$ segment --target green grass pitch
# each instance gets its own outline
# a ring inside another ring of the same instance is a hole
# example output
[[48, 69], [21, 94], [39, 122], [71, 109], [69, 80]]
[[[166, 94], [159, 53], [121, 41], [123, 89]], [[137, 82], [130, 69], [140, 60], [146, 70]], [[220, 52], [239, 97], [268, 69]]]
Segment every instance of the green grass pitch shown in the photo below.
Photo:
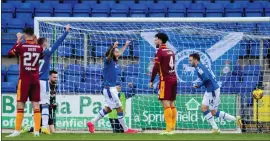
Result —
[[33, 135], [29, 133], [30, 134], [25, 134], [18, 136], [20, 137], [8, 138], [4, 137], [9, 134], [3, 134], [2, 135], [2, 140], [270, 140], [270, 134], [182, 134], [168, 135], [148, 134], [142, 133], [144, 134], [123, 134], [101, 133], [94, 134], [78, 133], [61, 133], [50, 135], [42, 135], [39, 137], [33, 137]]

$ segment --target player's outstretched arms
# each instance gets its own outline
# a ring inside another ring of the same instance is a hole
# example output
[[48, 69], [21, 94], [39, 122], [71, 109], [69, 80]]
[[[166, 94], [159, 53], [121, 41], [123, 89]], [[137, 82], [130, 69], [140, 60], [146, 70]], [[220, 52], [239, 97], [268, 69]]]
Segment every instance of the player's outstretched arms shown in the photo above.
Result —
[[46, 54], [50, 56], [57, 50], [60, 45], [64, 40], [68, 34], [68, 32], [69, 32], [71, 27], [69, 23], [65, 28], [66, 28], [66, 32], [59, 38], [58, 39], [51, 48], [46, 49], [44, 52], [44, 54]]
[[120, 50], [120, 56], [123, 54], [126, 49], [130, 44], [131, 41], [127, 40], [125, 44]]
[[22, 41], [23, 34], [21, 33], [17, 33], [16, 36], [17, 36], [17, 40], [15, 45], [9, 50], [8, 55], [10, 57], [12, 57], [18, 54], [19, 52], [19, 47]]

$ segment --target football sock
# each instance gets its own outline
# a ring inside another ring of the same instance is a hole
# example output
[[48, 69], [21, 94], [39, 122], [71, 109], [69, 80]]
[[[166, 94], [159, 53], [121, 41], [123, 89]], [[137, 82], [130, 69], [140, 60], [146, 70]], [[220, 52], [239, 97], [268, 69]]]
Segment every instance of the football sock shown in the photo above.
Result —
[[126, 125], [124, 117], [124, 113], [122, 112], [120, 112], [116, 114], [118, 115], [118, 120], [122, 127], [123, 127], [125, 133], [128, 129], [128, 127]]
[[98, 114], [96, 115], [94, 119], [91, 120], [92, 123], [96, 123], [98, 121], [106, 115], [107, 115], [107, 111], [106, 113], [105, 109], [101, 109], [103, 110], [100, 110]]
[[20, 131], [21, 129], [22, 123], [24, 116], [24, 109], [17, 109], [16, 121], [15, 128], [16, 131]]
[[208, 122], [209, 122], [213, 129], [218, 129], [218, 127], [214, 119], [214, 118], [209, 110], [204, 112], [203, 113], [203, 114]]
[[229, 114], [224, 112], [225, 111], [217, 111], [215, 116], [220, 118], [223, 119], [234, 121], [236, 120], [236, 117], [233, 116]]
[[41, 108], [42, 112], [42, 126], [47, 128], [49, 119], [49, 105], [42, 105], [42, 110]]
[[171, 108], [169, 107], [168, 107], [164, 109], [164, 115], [166, 126], [166, 131], [171, 131], [172, 127], [172, 119], [173, 113]]
[[34, 129], [35, 127], [34, 131], [37, 132], [39, 132], [40, 128], [41, 120], [41, 116], [40, 109], [34, 109]]
[[177, 112], [177, 111], [176, 107], [171, 107], [172, 113], [172, 129], [175, 130], [176, 128]]

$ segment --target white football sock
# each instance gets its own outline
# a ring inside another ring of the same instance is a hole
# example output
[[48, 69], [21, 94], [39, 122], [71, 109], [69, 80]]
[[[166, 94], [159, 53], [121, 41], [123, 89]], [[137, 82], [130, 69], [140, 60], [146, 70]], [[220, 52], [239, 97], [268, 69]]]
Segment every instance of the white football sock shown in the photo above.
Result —
[[220, 117], [219, 118], [228, 120], [235, 121], [236, 119], [236, 117], [224, 112], [225, 111], [217, 111], [216, 116], [216, 117]]
[[49, 115], [49, 105], [42, 105], [42, 110], [41, 108], [42, 112], [41, 110], [42, 114], [42, 127], [48, 128], [46, 127], [48, 127]]
[[105, 110], [106, 109], [103, 109], [100, 111], [99, 112], [95, 117], [95, 118], [90, 121], [94, 124], [95, 123], [104, 117], [107, 113]]
[[123, 127], [125, 133], [128, 129], [128, 127], [126, 125], [123, 112], [119, 112], [121, 113], [117, 113], [118, 117], [118, 120], [122, 127]]
[[214, 115], [213, 117], [210, 111], [207, 111], [203, 113], [205, 117], [212, 127], [214, 129], [218, 129], [218, 127], [214, 119]]

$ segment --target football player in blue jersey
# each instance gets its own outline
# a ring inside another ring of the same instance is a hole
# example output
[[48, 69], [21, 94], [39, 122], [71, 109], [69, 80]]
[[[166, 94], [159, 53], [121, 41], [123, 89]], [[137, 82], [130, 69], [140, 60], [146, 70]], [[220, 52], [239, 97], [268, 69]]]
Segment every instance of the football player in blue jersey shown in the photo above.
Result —
[[213, 133], [220, 133], [220, 131], [214, 119], [214, 116], [226, 120], [235, 121], [238, 125], [238, 126], [242, 127], [242, 124], [240, 116], [235, 117], [223, 111], [219, 111], [218, 108], [219, 103], [220, 105], [220, 87], [217, 82], [216, 79], [215, 75], [212, 71], [211, 69], [210, 69], [200, 62], [200, 56], [198, 53], [194, 53], [189, 56], [189, 62], [193, 68], [194, 67], [195, 67], [195, 71], [201, 81], [199, 84], [196, 84], [192, 87], [197, 88], [199, 88], [203, 86], [205, 87], [206, 91], [203, 98], [202, 103], [201, 109], [203, 113], [203, 114], [207, 120], [211, 125], [213, 130]]
[[116, 109], [117, 113], [118, 120], [120, 124], [123, 128], [124, 129], [124, 133], [137, 133], [138, 131], [133, 129], [129, 129], [126, 124], [125, 122], [123, 108], [122, 109], [122, 104], [118, 96], [119, 92], [118, 92], [116, 87], [117, 85], [117, 70], [118, 64], [117, 66], [118, 59], [123, 53], [130, 43], [130, 41], [126, 41], [125, 45], [120, 50], [116, 47], [118, 47], [118, 42], [116, 41], [113, 46], [109, 48], [105, 54], [104, 59], [104, 66], [103, 73], [104, 83], [103, 94], [105, 98], [105, 108], [99, 111], [99, 112], [95, 117], [95, 118], [88, 122], [87, 125], [90, 132], [94, 134], [95, 130], [94, 124], [114, 109]]

